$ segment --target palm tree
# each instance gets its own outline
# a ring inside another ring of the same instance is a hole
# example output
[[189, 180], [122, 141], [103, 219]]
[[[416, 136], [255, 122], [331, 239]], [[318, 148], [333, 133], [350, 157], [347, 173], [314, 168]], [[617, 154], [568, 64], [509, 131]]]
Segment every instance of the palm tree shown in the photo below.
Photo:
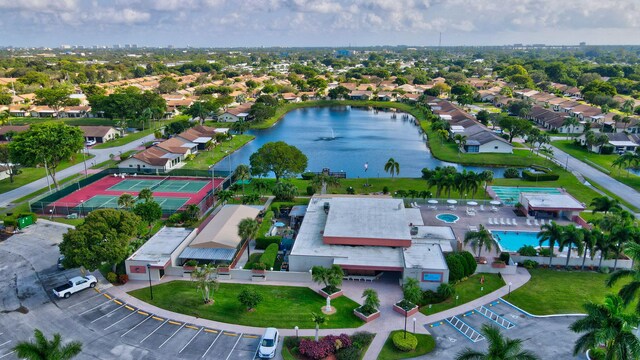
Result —
[[[617, 283], [620, 280], [624, 278], [629, 278], [632, 280], [622, 287], [618, 293], [618, 294], [622, 299], [625, 306], [628, 306], [635, 298], [640, 296], [640, 244], [632, 242], [628, 242], [626, 246], [624, 253], [634, 260], [635, 265], [633, 269], [620, 269], [612, 273], [608, 278], [606, 283], [607, 287], [611, 287]], [[636, 313], [640, 314], [640, 301], [636, 305]]]
[[494, 175], [493, 171], [487, 170], [485, 170], [481, 172], [480, 175], [481, 180], [485, 182], [484, 189], [486, 194], [487, 186], [494, 181], [493, 180]]
[[216, 194], [217, 197], [219, 202], [224, 203], [231, 199], [233, 197], [233, 193], [229, 190], [218, 190]]
[[191, 273], [191, 279], [195, 281], [196, 283], [197, 290], [201, 292], [203, 297], [204, 304], [208, 304], [213, 302], [213, 296], [214, 292], [218, 289], [219, 285], [216, 276], [217, 272], [215, 267], [210, 264], [206, 264], [200, 267], [199, 267]]
[[253, 182], [254, 189], [257, 190], [260, 195], [269, 189], [269, 186], [267, 182], [263, 179], [255, 179], [251, 182]]
[[494, 246], [498, 247], [498, 243], [492, 235], [490, 231], [485, 228], [481, 223], [478, 231], [470, 231], [465, 234], [464, 243], [466, 245], [470, 243], [470, 245], [474, 252], [478, 249], [478, 258], [480, 258], [483, 248], [487, 250], [487, 251], [491, 251], [492, 247]]
[[121, 195], [120, 195], [117, 202], [118, 206], [125, 209], [129, 209], [135, 204], [135, 200], [133, 196], [131, 194], [125, 193]]
[[151, 190], [152, 189], [146, 188], [140, 191], [138, 195], [138, 199], [144, 200], [146, 202], [153, 200], [153, 194]]
[[579, 255], [582, 254], [583, 248], [583, 244], [584, 234], [580, 229], [576, 228], [572, 223], [564, 227], [564, 233], [560, 242], [559, 250], [561, 253], [566, 245], [567, 249], [567, 254], [566, 267], [568, 267], [570, 259], [572, 247], [575, 246]]
[[578, 229], [582, 232], [583, 258], [581, 268], [581, 270], [584, 270], [587, 254], [589, 252], [590, 259], [593, 260], [595, 255], [596, 238], [593, 231], [585, 228], [581, 228], [583, 229]]
[[602, 154], [603, 146], [609, 142], [609, 138], [608, 136], [604, 134], [599, 134], [601, 135], [596, 136], [594, 145], [598, 147], [598, 153], [601, 154]]
[[468, 136], [457, 133], [458, 134], [455, 134], [453, 139], [458, 145], [460, 151], [463, 151], [467, 141], [467, 137]]
[[[622, 168], [633, 167], [637, 166], [640, 161], [640, 156], [633, 152], [625, 152], [625, 153], [617, 157], [611, 164], [619, 169], [619, 175]], [[628, 176], [630, 172], [627, 172], [627, 176]]]
[[340, 186], [339, 178], [330, 175], [324, 172], [321, 173], [317, 174], [311, 179], [311, 185], [315, 191], [320, 190], [321, 194], [325, 194], [328, 187], [336, 188]]
[[449, 137], [449, 133], [447, 130], [443, 129], [440, 129], [436, 131], [438, 136], [441, 140], [441, 145], [445, 143], [443, 142], [446, 141]]
[[391, 174], [393, 179], [394, 175], [398, 175], [400, 170], [400, 166], [398, 162], [396, 162], [393, 158], [389, 158], [384, 167], [384, 171]]
[[319, 327], [326, 322], [326, 318], [327, 317], [322, 314], [315, 313], [311, 313], [312, 320], [315, 324], [315, 342], [319, 341]]
[[236, 180], [237, 180], [241, 181], [242, 185], [242, 193], [244, 197], [245, 191], [245, 182], [250, 179], [251, 179], [251, 175], [249, 166], [244, 164], [241, 164], [236, 167], [234, 175], [235, 175]]
[[609, 236], [613, 239], [612, 244], [613, 249], [615, 253], [614, 265], [613, 270], [616, 271], [617, 267], [617, 263], [621, 252], [623, 252], [625, 247], [627, 244], [632, 242], [628, 240], [636, 238], [636, 227], [628, 225], [623, 223], [614, 226], [611, 230]]
[[633, 99], [626, 99], [621, 106], [622, 111], [628, 116], [630, 116], [633, 112], [635, 103]]
[[48, 340], [40, 330], [36, 329], [34, 331], [35, 342], [19, 342], [13, 349], [17, 357], [22, 359], [37, 360], [67, 360], [76, 357], [82, 350], [82, 344], [79, 342], [71, 342], [61, 347], [61, 335], [57, 333], [53, 335], [53, 340]]
[[0, 112], [0, 126], [2, 126], [9, 122], [11, 116], [9, 110], [5, 110]]
[[585, 333], [576, 341], [573, 352], [574, 356], [585, 351], [603, 346], [607, 360], [615, 360], [638, 359], [640, 355], [640, 340], [633, 334], [632, 329], [640, 323], [640, 319], [637, 314], [624, 312], [625, 308], [624, 301], [617, 295], [607, 294], [603, 304], [588, 303], [583, 305], [587, 316], [576, 321], [568, 327], [575, 333]]
[[486, 353], [469, 348], [465, 349], [456, 355], [456, 360], [536, 360], [540, 358], [529, 350], [523, 350], [522, 346], [523, 340], [519, 339], [512, 339], [503, 337], [498, 328], [484, 323], [481, 331], [488, 342], [488, 348]]
[[380, 306], [380, 302], [378, 294], [375, 289], [370, 288], [366, 288], [362, 294], [362, 298], [365, 298], [362, 307], [364, 311], [372, 313], [376, 311]]
[[537, 237], [539, 240], [539, 245], [542, 247], [543, 242], [548, 242], [549, 250], [549, 265], [551, 265], [552, 259], [554, 254], [553, 250], [556, 244], [560, 244], [563, 238], [563, 228], [555, 222], [551, 224], [546, 224], [541, 227], [541, 231], [538, 233]]
[[592, 232], [591, 236], [595, 239], [594, 246], [594, 250], [600, 252], [600, 255], [598, 268], [602, 268], [602, 262], [612, 247], [611, 243], [611, 239], [608, 235], [603, 233], [598, 227], [594, 227], [591, 231]]
[[[238, 224], [238, 230], [237, 234], [241, 238], [243, 242], [250, 242], [252, 238], [254, 238], [259, 230], [260, 226], [256, 220], [252, 218], [246, 218], [241, 220]], [[250, 258], [250, 244], [248, 244], [247, 248], [248, 256]]]
[[248, 123], [245, 121], [236, 121], [238, 122], [234, 122], [231, 126], [231, 130], [235, 132], [237, 134], [242, 134], [249, 129], [249, 123]]
[[567, 128], [567, 141], [569, 138], [569, 134], [572, 132], [573, 128], [579, 126], [580, 124], [579, 120], [575, 117], [571, 116], [567, 117], [566, 117], [563, 123], [563, 126]]

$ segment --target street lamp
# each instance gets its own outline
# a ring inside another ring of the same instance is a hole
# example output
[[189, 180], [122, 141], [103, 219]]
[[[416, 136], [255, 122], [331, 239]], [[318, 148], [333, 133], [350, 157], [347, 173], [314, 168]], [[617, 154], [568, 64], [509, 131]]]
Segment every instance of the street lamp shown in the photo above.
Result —
[[294, 328], [296, 332], [296, 338], [298, 338], [298, 332], [299, 328], [300, 327], [296, 326]]
[[459, 295], [456, 295], [455, 301], [456, 299], [455, 303], [457, 307], [458, 298], [459, 300]]
[[153, 293], [151, 279], [151, 264], [148, 264], [146, 265], [148, 274], [149, 282], [150, 295], [150, 299], [153, 300]]
[[86, 146], [84, 147], [82, 152], [83, 156], [83, 160], [85, 172], [85, 179], [88, 176], [86, 160], [86, 154], [87, 150]]
[[417, 320], [414, 316], [413, 321], [413, 332], [415, 335], [416, 331], [416, 322]]
[[512, 282], [509, 282], [508, 285], [509, 286], [508, 291], [508, 298], [510, 298], [510, 297]]
[[85, 216], [84, 215], [84, 200], [80, 200], [81, 210], [81, 217]]

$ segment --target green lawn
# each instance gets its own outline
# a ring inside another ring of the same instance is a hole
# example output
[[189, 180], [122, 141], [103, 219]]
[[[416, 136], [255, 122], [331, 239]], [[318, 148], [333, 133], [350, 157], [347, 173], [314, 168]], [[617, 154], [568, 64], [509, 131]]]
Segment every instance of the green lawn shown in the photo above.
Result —
[[395, 333], [402, 332], [405, 330], [396, 330], [391, 332], [377, 358], [379, 360], [389, 360], [413, 358], [432, 352], [436, 345], [435, 341], [431, 335], [423, 334], [413, 334], [418, 340], [418, 344], [415, 350], [410, 352], [403, 352], [396, 349], [393, 343], [392, 336]]
[[[426, 315], [429, 315], [449, 309], [458, 306], [476, 299], [492, 292], [500, 288], [505, 285], [504, 280], [497, 275], [499, 274], [485, 274], [481, 273], [470, 276], [467, 280], [459, 283], [455, 285], [455, 295], [441, 303], [433, 304], [430, 310], [428, 305], [423, 307], [419, 311]], [[480, 279], [482, 275], [486, 279], [483, 285], [480, 284]], [[456, 294], [459, 297], [456, 301]]]
[[207, 170], [212, 165], [217, 163], [227, 156], [227, 153], [235, 152], [247, 143], [256, 137], [252, 135], [243, 134], [241, 135], [234, 135], [231, 140], [223, 142], [212, 150], [199, 152], [193, 160], [187, 161], [183, 168], [184, 169], [194, 169]]
[[530, 269], [531, 279], [523, 286], [511, 293], [507, 300], [517, 306], [535, 315], [542, 315], [576, 313], [583, 313], [582, 304], [589, 301], [601, 302], [607, 293], [616, 293], [625, 282], [623, 281], [613, 288], [605, 288], [605, 281], [608, 275], [594, 272], [588, 272], [542, 269]]
[[[635, 212], [639, 212], [640, 210], [636, 207], [631, 204], [624, 199], [619, 197], [603, 187], [596, 182], [589, 178], [584, 177], [586, 178], [584, 179], [589, 182], [592, 186], [596, 188], [603, 193], [608, 196], [614, 199], [616, 199], [623, 205], [630, 209], [631, 211]], [[590, 204], [590, 202], [585, 202], [586, 206]]]
[[[320, 312], [322, 306], [326, 304], [326, 300], [309, 288], [301, 287], [277, 286], [222, 283], [214, 296], [215, 301], [214, 305], [203, 305], [201, 294], [197, 291], [194, 283], [189, 281], [174, 281], [153, 287], [154, 299], [150, 301], [148, 288], [144, 288], [130, 292], [130, 294], [144, 301], [167, 310], [221, 322], [258, 327], [273, 327], [293, 329], [296, 325], [302, 328], [315, 328], [315, 324], [311, 320], [311, 312]], [[320, 328], [351, 328], [358, 327], [364, 323], [352, 313], [359, 304], [348, 298], [343, 296], [330, 302], [337, 310], [336, 314], [327, 317], [327, 323]], [[249, 312], [237, 301], [237, 296], [244, 289], [249, 289], [257, 291], [263, 295], [263, 302], [256, 307], [255, 311]]]
[[637, 190], [640, 190], [640, 177], [627, 171], [613, 167], [612, 162], [620, 156], [616, 154], [609, 154], [605, 155], [589, 152], [587, 150], [576, 144], [572, 140], [552, 141], [552, 145], [598, 170], [606, 173], [615, 179]]
[[[44, 167], [36, 168], [25, 167], [20, 169], [21, 173], [15, 176], [12, 184], [8, 178], [6, 179], [0, 180], [0, 193], [4, 193], [45, 177], [45, 171]], [[78, 154], [71, 160], [61, 162], [55, 171], [57, 172], [79, 163], [82, 163], [83, 159], [82, 155]], [[94, 157], [92, 155], [87, 155], [86, 158], [87, 161]], [[48, 181], [51, 181], [50, 177]], [[59, 177], [58, 180], [60, 182]]]

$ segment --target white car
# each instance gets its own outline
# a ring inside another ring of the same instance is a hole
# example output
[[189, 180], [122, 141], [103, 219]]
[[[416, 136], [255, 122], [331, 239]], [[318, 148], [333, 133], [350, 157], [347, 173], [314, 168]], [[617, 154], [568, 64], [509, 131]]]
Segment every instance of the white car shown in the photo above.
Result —
[[267, 328], [263, 336], [262, 337], [258, 351], [258, 358], [274, 358], [276, 353], [277, 348], [279, 339], [279, 331], [275, 328]]
[[96, 144], [96, 140], [95, 139], [93, 140], [87, 140], [85, 143], [86, 146], [92, 146]]
[[80, 276], [72, 278], [65, 284], [57, 287], [53, 290], [53, 294], [59, 298], [69, 298], [73, 294], [85, 289], [90, 288], [94, 288], [97, 284], [97, 279], [92, 275], [85, 276]]

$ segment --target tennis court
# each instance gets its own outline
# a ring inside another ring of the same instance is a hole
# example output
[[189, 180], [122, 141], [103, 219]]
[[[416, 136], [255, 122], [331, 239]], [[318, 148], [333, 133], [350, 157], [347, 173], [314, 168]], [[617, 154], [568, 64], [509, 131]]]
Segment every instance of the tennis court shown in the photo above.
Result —
[[[75, 210], [84, 212], [102, 208], [119, 208], [118, 201], [119, 196], [101, 195], [97, 195], [83, 202], [75, 208]], [[160, 197], [154, 196], [154, 200], [160, 205], [163, 211], [176, 211], [189, 201], [190, 197]], [[137, 203], [139, 201], [137, 197], [135, 197]]]
[[127, 191], [138, 192], [144, 189], [150, 189], [156, 192], [166, 192], [189, 193], [197, 193], [205, 187], [211, 181], [197, 180], [175, 180], [166, 178], [162, 179], [125, 179], [105, 190], [114, 191]]

